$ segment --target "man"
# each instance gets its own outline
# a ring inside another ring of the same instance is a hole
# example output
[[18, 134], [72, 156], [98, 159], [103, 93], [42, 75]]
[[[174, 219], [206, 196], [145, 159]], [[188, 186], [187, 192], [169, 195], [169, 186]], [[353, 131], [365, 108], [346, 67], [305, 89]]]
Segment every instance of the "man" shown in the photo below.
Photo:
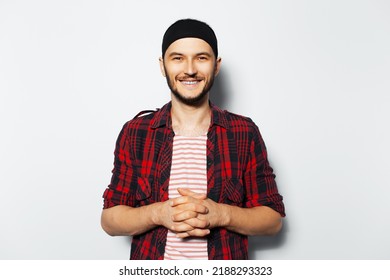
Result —
[[265, 146], [257, 127], [250, 119], [221, 110], [209, 101], [209, 92], [220, 69], [221, 60], [218, 56], [217, 39], [213, 30], [205, 23], [190, 19], [177, 21], [169, 27], [164, 35], [162, 44], [161, 71], [171, 91], [171, 101], [159, 110], [150, 114], [137, 117], [125, 124], [117, 140], [113, 173], [111, 183], [104, 193], [104, 208], [101, 221], [103, 229], [112, 236], [123, 235], [132, 236], [131, 259], [248, 259], [248, 235], [274, 235], [282, 228], [281, 217], [285, 216], [282, 197], [278, 192], [272, 169], [269, 165]]

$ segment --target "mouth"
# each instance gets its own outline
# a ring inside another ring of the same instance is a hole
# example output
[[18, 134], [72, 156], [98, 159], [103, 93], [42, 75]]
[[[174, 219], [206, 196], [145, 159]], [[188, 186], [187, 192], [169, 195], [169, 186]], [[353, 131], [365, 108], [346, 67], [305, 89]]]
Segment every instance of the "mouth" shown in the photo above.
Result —
[[187, 88], [191, 88], [189, 89], [195, 88], [199, 85], [202, 80], [200, 79], [183, 79], [179, 80], [180, 83]]

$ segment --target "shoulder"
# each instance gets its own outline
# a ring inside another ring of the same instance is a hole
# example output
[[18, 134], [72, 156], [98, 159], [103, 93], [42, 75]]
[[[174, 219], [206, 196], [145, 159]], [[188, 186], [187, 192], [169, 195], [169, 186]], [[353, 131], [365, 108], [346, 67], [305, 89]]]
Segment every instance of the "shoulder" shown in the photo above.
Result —
[[229, 124], [229, 127], [233, 129], [249, 129], [247, 130], [257, 129], [257, 125], [255, 123], [250, 117], [235, 113], [231, 112], [227, 110], [224, 110], [223, 113], [225, 116]]
[[240, 141], [249, 141], [262, 142], [262, 137], [260, 131], [257, 125], [250, 117], [235, 113], [231, 112], [227, 110], [220, 110], [220, 115], [223, 120], [224, 125], [223, 125], [228, 133], [232, 133], [235, 139], [240, 139]]
[[155, 128], [162, 125], [166, 123], [170, 109], [170, 103], [168, 103], [161, 107], [153, 110], [145, 110], [141, 111], [137, 114], [136, 114], [134, 118], [126, 122], [124, 126], [128, 129], [131, 129], [136, 130], [141, 129], [146, 130], [151, 128]]
[[132, 119], [128, 121], [123, 125], [123, 129], [128, 132], [131, 131], [144, 130], [150, 127], [151, 123], [156, 112], [149, 112], [147, 113], [142, 115], [138, 115]]
[[126, 122], [127, 125], [130, 126], [137, 126], [141, 124], [150, 124], [158, 111], [161, 110], [158, 108], [154, 110], [145, 110], [141, 111], [135, 115], [132, 119]]
[[225, 114], [225, 115], [229, 120], [234, 121], [238, 121], [246, 123], [250, 123], [253, 122], [250, 117], [235, 113], [232, 112], [227, 110], [223, 110], [223, 114]]
[[232, 133], [237, 141], [241, 141], [241, 143], [246, 143], [247, 147], [256, 147], [262, 149], [260, 150], [265, 150], [266, 148], [264, 140], [262, 136], [259, 128], [255, 122], [249, 117], [229, 112], [230, 111], [224, 111], [224, 112], [229, 120], [230, 125], [228, 130]]

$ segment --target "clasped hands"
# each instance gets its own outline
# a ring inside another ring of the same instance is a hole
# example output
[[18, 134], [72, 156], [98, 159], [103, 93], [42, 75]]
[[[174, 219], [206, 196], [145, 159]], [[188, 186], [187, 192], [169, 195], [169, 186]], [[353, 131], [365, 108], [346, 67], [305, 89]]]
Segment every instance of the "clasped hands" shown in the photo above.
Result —
[[167, 201], [163, 210], [166, 213], [162, 213], [162, 225], [176, 233], [176, 236], [180, 238], [184, 238], [192, 236], [197, 237], [204, 237], [210, 233], [210, 229], [219, 225], [219, 218], [218, 216], [220, 204], [217, 203], [207, 198], [205, 194], [199, 194], [183, 188], [178, 188], [178, 191], [181, 196]]

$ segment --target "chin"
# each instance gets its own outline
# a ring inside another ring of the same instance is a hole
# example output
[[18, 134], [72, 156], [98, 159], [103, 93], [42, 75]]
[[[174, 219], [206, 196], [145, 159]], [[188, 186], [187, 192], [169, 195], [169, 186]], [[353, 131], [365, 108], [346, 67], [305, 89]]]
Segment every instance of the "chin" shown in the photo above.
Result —
[[185, 96], [182, 94], [176, 91], [172, 91], [173, 95], [175, 96], [177, 100], [184, 104], [191, 106], [195, 106], [200, 104], [203, 103], [204, 99], [207, 98], [207, 92], [202, 92], [196, 95], [190, 96]]

